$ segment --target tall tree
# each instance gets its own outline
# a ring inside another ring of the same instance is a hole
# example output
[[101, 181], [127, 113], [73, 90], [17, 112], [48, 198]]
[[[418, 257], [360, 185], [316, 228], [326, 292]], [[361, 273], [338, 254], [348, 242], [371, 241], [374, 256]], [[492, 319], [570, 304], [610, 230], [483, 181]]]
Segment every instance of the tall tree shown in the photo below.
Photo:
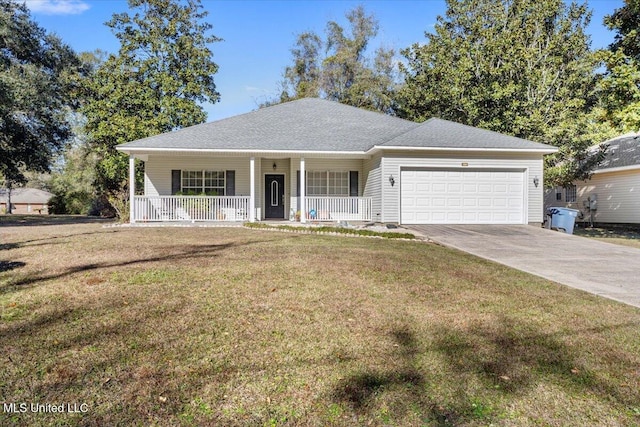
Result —
[[402, 52], [408, 62], [403, 68], [406, 83], [399, 95], [399, 115], [415, 120], [423, 120], [435, 116], [520, 137], [553, 144], [561, 148], [558, 155], [548, 157], [547, 183], [564, 184], [588, 176], [592, 167], [602, 156], [601, 151], [591, 156], [588, 148], [607, 132], [593, 123], [588, 113], [596, 102], [594, 94], [596, 61], [590, 50], [590, 42], [585, 30], [591, 16], [585, 4], [572, 3], [568, 5], [561, 0], [449, 0], [446, 16], [438, 18], [434, 33], [426, 33], [427, 43], [414, 45]]
[[82, 112], [87, 116], [86, 129], [100, 157], [97, 170], [97, 184], [99, 191], [109, 194], [123, 194], [126, 186], [127, 166], [126, 156], [115, 151], [115, 145], [201, 123], [206, 120], [206, 113], [202, 107], [202, 103], [216, 103], [220, 97], [214, 82], [214, 74], [219, 70], [209, 45], [221, 40], [209, 33], [213, 26], [203, 20], [207, 16], [199, 0], [128, 0], [129, 7], [136, 12], [131, 15], [127, 13], [115, 14], [107, 24], [121, 42], [118, 55], [110, 55], [96, 70], [88, 86], [88, 100]]
[[80, 63], [74, 52], [57, 37], [48, 33], [31, 20], [29, 12], [24, 4], [8, 0], [0, 0], [0, 174], [7, 186], [25, 182], [24, 171], [46, 172], [53, 156], [61, 147], [72, 131], [65, 117], [73, 106], [71, 98], [73, 77], [78, 71]]
[[298, 35], [295, 47], [291, 49], [294, 64], [286, 67], [284, 75], [286, 83], [293, 89], [294, 98], [314, 97], [318, 97], [320, 90], [320, 81], [322, 69], [320, 56], [323, 45], [323, 43], [319, 36], [311, 32], [307, 32]]
[[609, 50], [600, 51], [599, 56], [604, 63], [607, 70], [599, 85], [601, 101], [604, 112], [602, 118], [612, 123], [620, 132], [633, 131], [640, 131], [640, 0], [626, 0], [624, 6], [614, 11], [612, 15], [606, 16], [604, 20], [606, 26], [610, 29], [616, 31], [614, 43], [610, 45]]
[[88, 215], [100, 214], [98, 205], [99, 200], [96, 196], [93, 184], [95, 180], [97, 156], [89, 144], [84, 130], [85, 118], [79, 114], [74, 114], [70, 121], [73, 127], [74, 136], [67, 143], [63, 151], [52, 167], [52, 172], [48, 176], [45, 184], [48, 191], [52, 192], [54, 196], [49, 203], [49, 212], [57, 214], [81, 214]]
[[371, 59], [367, 55], [367, 49], [371, 40], [377, 35], [379, 24], [373, 15], [368, 15], [361, 5], [345, 14], [349, 24], [348, 31], [335, 21], [328, 22], [326, 29], [326, 39], [322, 40], [318, 35], [312, 32], [303, 33], [298, 36], [295, 47], [291, 51], [294, 64], [285, 68], [283, 90], [279, 101], [308, 97], [321, 97], [358, 107], [392, 114], [392, 94], [396, 85], [396, 71], [393, 59], [395, 51], [382, 48], [376, 49]]
[[613, 51], [621, 49], [624, 54], [640, 62], [640, 0], [625, 0], [623, 7], [615, 10], [614, 13], [605, 17], [604, 22], [608, 28], [617, 32], [614, 43], [609, 47]]

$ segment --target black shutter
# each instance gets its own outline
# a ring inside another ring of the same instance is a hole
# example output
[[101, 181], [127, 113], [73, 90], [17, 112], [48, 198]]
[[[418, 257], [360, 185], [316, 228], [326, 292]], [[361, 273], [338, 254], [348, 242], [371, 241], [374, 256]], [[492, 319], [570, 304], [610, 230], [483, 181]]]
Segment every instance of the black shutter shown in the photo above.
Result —
[[296, 172], [296, 197], [300, 197], [300, 172], [298, 169]]
[[356, 197], [359, 195], [358, 192], [358, 171], [350, 171], [349, 174], [350, 196], [352, 197]]
[[181, 191], [181, 170], [172, 170], [171, 173], [172, 173], [171, 188], [171, 194], [174, 195]]
[[226, 196], [235, 196], [235, 170], [227, 170], [226, 173]]

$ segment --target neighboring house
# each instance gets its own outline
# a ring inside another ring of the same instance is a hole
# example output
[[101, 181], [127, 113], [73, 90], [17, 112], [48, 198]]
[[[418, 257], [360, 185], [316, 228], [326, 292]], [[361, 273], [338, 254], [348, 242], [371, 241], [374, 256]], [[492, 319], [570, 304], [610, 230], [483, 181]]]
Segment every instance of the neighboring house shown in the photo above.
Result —
[[593, 215], [593, 223], [606, 224], [620, 224], [629, 223], [640, 224], [640, 133], [624, 135], [605, 142], [608, 147], [603, 161], [589, 180], [577, 182], [572, 186], [565, 188], [554, 188], [545, 190], [545, 207], [556, 206], [572, 208], [582, 211], [582, 220], [589, 223]]
[[[48, 213], [48, 202], [54, 195], [46, 191], [32, 188], [13, 188], [11, 191], [11, 204], [12, 206], [11, 213], [18, 214], [26, 214], [33, 213], [44, 214]], [[8, 200], [7, 188], [0, 188], [0, 212], [4, 213], [9, 211], [8, 210], [7, 206]]]
[[[543, 220], [543, 155], [557, 151], [554, 147], [434, 118], [421, 124], [316, 98], [307, 98], [273, 106], [237, 116], [123, 144], [116, 149], [129, 155], [130, 179], [135, 175], [135, 158], [144, 161], [144, 195], [133, 196], [131, 221], [233, 221], [273, 219], [369, 221], [406, 224], [449, 223], [492, 224], [540, 224]], [[202, 193], [210, 196], [193, 196]]]

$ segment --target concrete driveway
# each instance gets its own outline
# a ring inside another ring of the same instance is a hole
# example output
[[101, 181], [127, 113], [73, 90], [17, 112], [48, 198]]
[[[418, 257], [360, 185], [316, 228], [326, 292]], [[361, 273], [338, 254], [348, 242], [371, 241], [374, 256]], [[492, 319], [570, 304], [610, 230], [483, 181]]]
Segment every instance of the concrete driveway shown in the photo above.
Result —
[[416, 225], [407, 227], [436, 242], [563, 284], [635, 306], [640, 308], [640, 249], [622, 246], [527, 225]]

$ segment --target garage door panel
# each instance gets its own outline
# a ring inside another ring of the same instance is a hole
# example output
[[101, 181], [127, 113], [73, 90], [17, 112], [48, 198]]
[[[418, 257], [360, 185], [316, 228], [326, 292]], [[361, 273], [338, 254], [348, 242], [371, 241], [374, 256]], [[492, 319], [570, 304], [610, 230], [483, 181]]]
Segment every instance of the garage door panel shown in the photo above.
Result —
[[416, 191], [425, 192], [431, 191], [431, 184], [429, 183], [417, 183], [415, 186]]
[[508, 186], [504, 184], [494, 184], [493, 187], [493, 193], [508, 194]]
[[434, 182], [431, 187], [433, 192], [439, 192], [443, 193], [446, 192], [446, 184], [444, 183], [436, 183]]
[[432, 205], [433, 206], [437, 208], [440, 207], [440, 208], [446, 206], [447, 201], [446, 200], [445, 198], [435, 198], [435, 197], [431, 199]]
[[430, 207], [431, 205], [431, 200], [427, 198], [416, 199], [415, 205], [419, 208], [426, 207]]
[[477, 199], [478, 207], [483, 208], [491, 207], [493, 203], [493, 199], [484, 197], [480, 197]]
[[524, 173], [515, 171], [501, 171], [419, 170], [403, 171], [401, 173], [401, 222], [408, 224], [449, 223], [474, 224], [474, 223], [503, 224], [523, 223], [524, 213]]

